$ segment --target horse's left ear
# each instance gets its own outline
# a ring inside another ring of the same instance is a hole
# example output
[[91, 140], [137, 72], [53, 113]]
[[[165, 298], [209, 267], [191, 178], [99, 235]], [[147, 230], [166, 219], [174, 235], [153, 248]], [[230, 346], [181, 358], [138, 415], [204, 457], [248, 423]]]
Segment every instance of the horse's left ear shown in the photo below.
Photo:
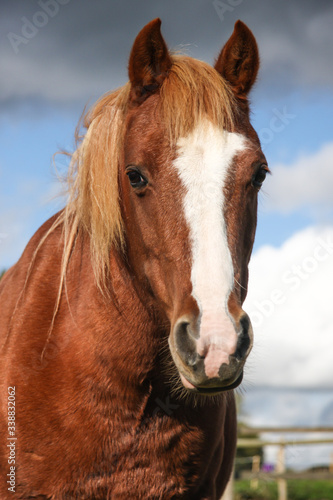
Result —
[[239, 19], [235, 24], [233, 33], [223, 48], [215, 64], [215, 68], [231, 85], [237, 97], [241, 98], [245, 98], [249, 92], [255, 81], [259, 67], [259, 56], [257, 44], [254, 36], [248, 27], [242, 22]]
[[172, 63], [167, 46], [161, 34], [160, 27], [162, 21], [158, 18], [149, 23], [140, 31], [135, 40], [130, 54], [128, 72], [132, 88], [131, 95], [133, 101], [141, 102], [159, 88], [171, 67]]

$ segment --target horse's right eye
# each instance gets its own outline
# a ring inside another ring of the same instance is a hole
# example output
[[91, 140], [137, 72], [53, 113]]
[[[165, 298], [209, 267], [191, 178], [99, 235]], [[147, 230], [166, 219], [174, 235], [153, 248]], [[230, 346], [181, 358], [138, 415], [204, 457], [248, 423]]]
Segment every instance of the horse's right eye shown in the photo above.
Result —
[[148, 182], [142, 174], [136, 169], [132, 169], [126, 172], [126, 173], [129, 179], [130, 183], [133, 188], [140, 188], [145, 187], [148, 183]]

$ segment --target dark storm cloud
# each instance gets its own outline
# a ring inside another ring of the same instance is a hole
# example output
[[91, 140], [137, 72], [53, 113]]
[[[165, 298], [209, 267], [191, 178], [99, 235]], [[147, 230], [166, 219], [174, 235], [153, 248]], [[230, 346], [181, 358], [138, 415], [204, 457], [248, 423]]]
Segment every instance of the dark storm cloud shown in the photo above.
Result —
[[331, 1], [295, 0], [291, 2], [268, 2], [264, 0], [168, 0], [123, 1], [61, 0], [15, 1], [1, 0], [1, 39], [0, 58], [2, 67], [0, 81], [0, 101], [9, 107], [16, 102], [31, 98], [62, 104], [93, 99], [108, 90], [124, 83], [127, 78], [126, 69], [128, 57], [134, 38], [143, 25], [155, 17], [161, 17], [163, 34], [170, 48], [184, 48], [190, 55], [211, 62], [232, 32], [234, 22], [240, 18], [253, 30], [260, 48], [262, 64], [260, 88], [280, 93], [311, 86], [333, 86], [333, 70], [331, 62], [333, 5]]

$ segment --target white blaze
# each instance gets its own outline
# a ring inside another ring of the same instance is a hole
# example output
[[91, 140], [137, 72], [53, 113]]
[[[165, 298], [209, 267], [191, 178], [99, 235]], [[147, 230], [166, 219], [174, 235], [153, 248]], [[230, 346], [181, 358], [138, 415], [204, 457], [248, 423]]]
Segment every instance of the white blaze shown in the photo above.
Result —
[[205, 356], [205, 370], [207, 376], [217, 376], [220, 365], [229, 362], [229, 355], [234, 352], [237, 341], [237, 336], [227, 308], [228, 297], [233, 286], [234, 273], [232, 259], [228, 245], [224, 215], [224, 185], [235, 155], [245, 148], [245, 138], [239, 134], [223, 131], [206, 120], [194, 129], [190, 135], [178, 140], [178, 156], [174, 164], [186, 189], [184, 204], [185, 216], [189, 227], [192, 247], [192, 266], [191, 277], [193, 289], [192, 294], [198, 304], [201, 313], [200, 330], [200, 337], [197, 345], [198, 353]]

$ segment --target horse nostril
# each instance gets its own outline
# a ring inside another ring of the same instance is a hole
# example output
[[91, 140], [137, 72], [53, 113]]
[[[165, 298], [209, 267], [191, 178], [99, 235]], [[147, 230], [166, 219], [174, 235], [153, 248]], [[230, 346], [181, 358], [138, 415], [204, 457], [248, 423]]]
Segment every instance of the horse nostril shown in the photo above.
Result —
[[251, 340], [249, 332], [251, 328], [251, 324], [248, 316], [245, 314], [241, 317], [240, 322], [241, 330], [238, 336], [237, 347], [235, 352], [233, 356], [238, 360], [242, 361], [247, 355], [251, 346]]
[[194, 336], [192, 331], [190, 321], [183, 321], [179, 320], [175, 326], [175, 342], [177, 350], [188, 366], [191, 366], [194, 370], [198, 359], [198, 355], [196, 351], [196, 345]]

